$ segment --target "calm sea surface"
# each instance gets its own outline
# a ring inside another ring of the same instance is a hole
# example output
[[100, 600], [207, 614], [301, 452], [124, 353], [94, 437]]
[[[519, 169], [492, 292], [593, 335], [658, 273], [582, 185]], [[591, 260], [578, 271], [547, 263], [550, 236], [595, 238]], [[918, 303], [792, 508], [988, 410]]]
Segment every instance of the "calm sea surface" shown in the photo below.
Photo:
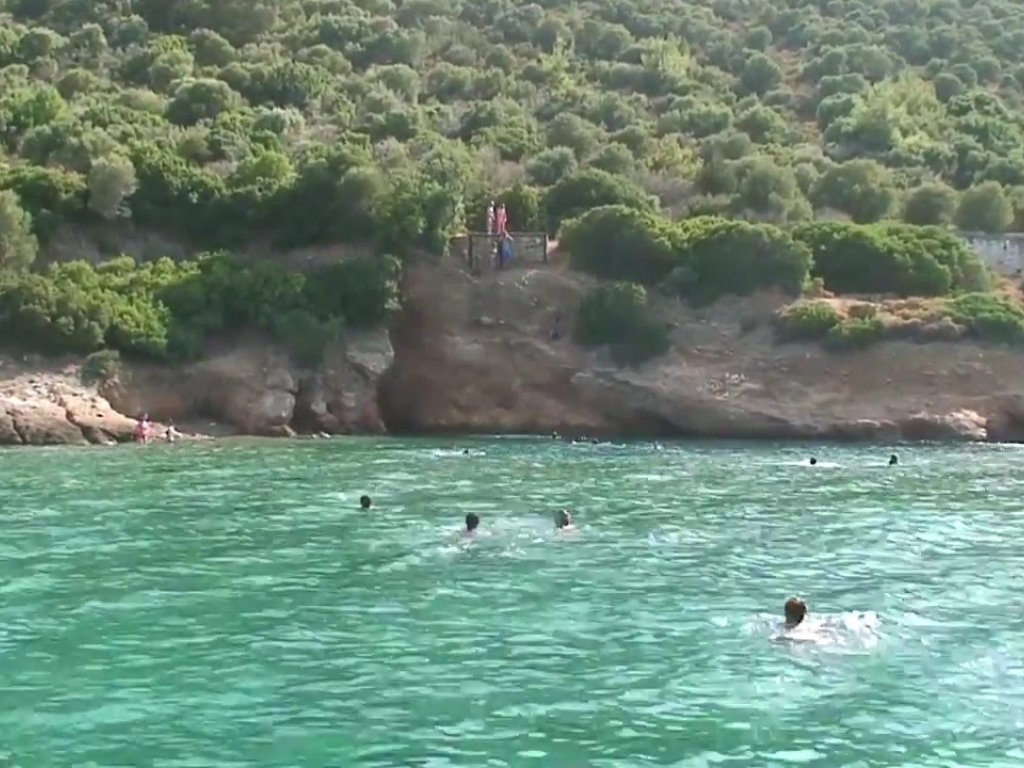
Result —
[[[901, 447], [899, 467], [884, 466], [891, 449], [755, 445], [580, 446], [526, 439], [437, 441], [341, 440], [6, 451], [0, 457], [0, 766], [306, 766], [631, 768], [645, 766], [1024, 766], [1024, 449], [992, 447]], [[777, 621], [790, 594], [804, 596], [814, 617], [805, 642], [778, 642]], [[578, 535], [554, 535], [551, 512], [562, 504], [577, 510]], [[473, 543], [456, 537], [468, 511], [482, 516], [481, 535]], [[357, 508], [362, 492], [375, 497], [370, 514]]]

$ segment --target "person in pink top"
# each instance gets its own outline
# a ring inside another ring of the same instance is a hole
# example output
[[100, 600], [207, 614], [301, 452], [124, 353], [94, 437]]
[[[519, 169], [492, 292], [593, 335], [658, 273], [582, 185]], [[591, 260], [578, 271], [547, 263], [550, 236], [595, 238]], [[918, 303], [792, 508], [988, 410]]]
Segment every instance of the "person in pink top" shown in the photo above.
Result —
[[145, 443], [148, 441], [149, 431], [149, 419], [148, 414], [144, 414], [137, 419], [134, 432], [134, 438], [136, 442]]
[[496, 229], [495, 234], [502, 235], [506, 234], [507, 230], [507, 212], [504, 204], [499, 204], [496, 214]]

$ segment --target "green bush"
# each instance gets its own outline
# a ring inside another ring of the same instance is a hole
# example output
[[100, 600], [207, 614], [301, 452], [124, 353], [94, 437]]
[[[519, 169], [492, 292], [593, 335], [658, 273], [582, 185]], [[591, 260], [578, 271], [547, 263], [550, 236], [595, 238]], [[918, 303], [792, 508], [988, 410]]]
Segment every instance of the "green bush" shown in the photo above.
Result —
[[793, 237], [808, 246], [813, 256], [812, 275], [822, 278], [826, 289], [838, 293], [887, 293], [905, 296], [942, 296], [954, 291], [974, 291], [988, 289], [990, 281], [988, 273], [980, 259], [956, 236], [937, 227], [918, 227], [901, 224], [864, 225], [814, 222], [800, 225], [793, 230]]
[[828, 301], [813, 300], [811, 301], [800, 301], [786, 307], [777, 316], [777, 330], [781, 339], [795, 341], [808, 341], [821, 340], [842, 321], [841, 317]]
[[559, 239], [560, 247], [569, 252], [571, 268], [609, 279], [632, 281], [647, 285], [660, 281], [671, 271], [678, 261], [672, 240], [672, 228], [667, 222], [651, 213], [619, 205], [595, 208], [563, 225]]
[[811, 259], [808, 248], [774, 226], [722, 220], [709, 217], [688, 220], [682, 225], [678, 248], [680, 263], [691, 267], [697, 278], [693, 294], [695, 298], [712, 299], [725, 294], [745, 295], [764, 288], [775, 288], [794, 295], [799, 293], [807, 281]]
[[120, 355], [116, 350], [105, 349], [93, 353], [86, 357], [83, 363], [80, 375], [82, 382], [87, 385], [115, 380], [121, 375], [122, 363]]
[[1019, 305], [1004, 297], [992, 294], [974, 293], [959, 296], [950, 301], [949, 314], [955, 323], [965, 327], [971, 336], [980, 340], [1016, 344], [1024, 343], [1024, 310]]
[[849, 319], [832, 327], [825, 336], [825, 343], [828, 348], [837, 351], [847, 351], [865, 348], [883, 339], [886, 332], [884, 324], [876, 318]]
[[643, 211], [652, 211], [656, 209], [657, 201], [627, 179], [597, 170], [589, 169], [564, 177], [548, 190], [544, 203], [548, 219], [548, 232], [557, 232], [564, 221], [582, 214], [592, 209], [604, 206], [622, 206]]
[[619, 282], [603, 285], [593, 289], [585, 295], [579, 307], [575, 333], [577, 341], [585, 345], [609, 345], [614, 359], [621, 363], [638, 364], [666, 352], [670, 345], [667, 333], [652, 315], [647, 303], [647, 296], [643, 287], [634, 283]]
[[294, 308], [275, 321], [274, 331], [279, 340], [284, 344], [297, 364], [307, 367], [314, 368], [322, 364], [327, 347], [341, 338], [343, 327], [343, 321], [339, 318], [324, 320], [319, 319], [308, 311]]
[[176, 263], [167, 259], [138, 265], [127, 257], [94, 266], [82, 261], [51, 266], [45, 273], [10, 275], [0, 287], [0, 328], [24, 346], [45, 351], [89, 353], [105, 348], [143, 359], [186, 359], [201, 356], [206, 338], [215, 333], [254, 328], [275, 335], [290, 347], [302, 364], [314, 365], [326, 344], [340, 333], [342, 326], [371, 327], [385, 323], [398, 305], [398, 262], [391, 257], [361, 257], [306, 273], [292, 272], [273, 262], [242, 263], [220, 252], [192, 261]]

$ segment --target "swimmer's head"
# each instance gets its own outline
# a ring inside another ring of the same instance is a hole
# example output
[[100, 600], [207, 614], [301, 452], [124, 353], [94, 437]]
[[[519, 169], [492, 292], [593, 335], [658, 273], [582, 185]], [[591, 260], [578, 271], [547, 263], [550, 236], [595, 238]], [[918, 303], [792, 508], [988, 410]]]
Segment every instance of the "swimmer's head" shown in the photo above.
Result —
[[466, 530], [471, 532], [476, 530], [479, 524], [480, 520], [478, 516], [474, 513], [468, 513], [465, 518]]
[[572, 521], [571, 512], [565, 508], [555, 513], [555, 526], [560, 529], [568, 527], [572, 525]]
[[372, 501], [370, 496], [366, 495], [362, 495], [360, 498], [360, 505], [363, 510], [368, 510], [372, 505]]
[[815, 457], [811, 457], [809, 461], [809, 465], [813, 466], [817, 464], [817, 458]]
[[895, 453], [890, 456], [889, 462], [888, 462], [890, 466], [897, 465], [898, 463], [898, 457]]
[[786, 601], [784, 608], [785, 622], [788, 629], [796, 626], [802, 622], [806, 615], [807, 611], [807, 607], [804, 601], [795, 597], [793, 597]]

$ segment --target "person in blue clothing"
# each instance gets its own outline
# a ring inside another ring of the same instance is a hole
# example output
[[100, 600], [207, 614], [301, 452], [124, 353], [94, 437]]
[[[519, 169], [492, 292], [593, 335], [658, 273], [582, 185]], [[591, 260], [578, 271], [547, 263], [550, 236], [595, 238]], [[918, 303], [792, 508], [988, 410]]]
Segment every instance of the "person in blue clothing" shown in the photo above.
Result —
[[504, 269], [508, 262], [512, 259], [514, 255], [511, 236], [505, 233], [499, 242], [498, 249], [499, 268]]

